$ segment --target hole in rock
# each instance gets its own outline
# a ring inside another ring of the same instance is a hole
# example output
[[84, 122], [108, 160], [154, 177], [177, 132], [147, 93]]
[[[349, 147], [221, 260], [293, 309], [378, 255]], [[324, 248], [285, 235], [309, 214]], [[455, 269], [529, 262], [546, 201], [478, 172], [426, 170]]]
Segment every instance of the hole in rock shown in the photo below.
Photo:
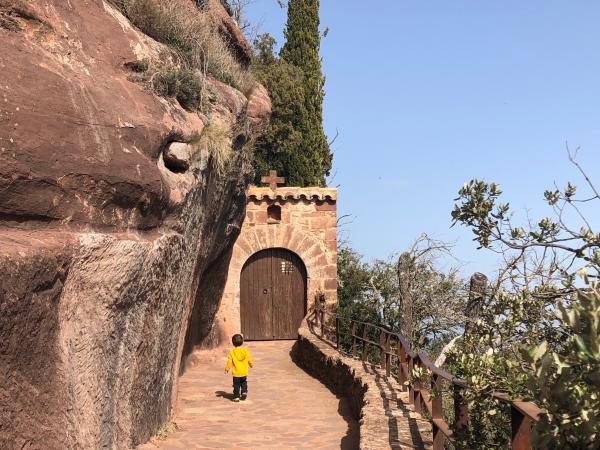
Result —
[[165, 158], [164, 161], [165, 167], [171, 171], [172, 172], [179, 173], [183, 173], [187, 171], [189, 167], [187, 163]]
[[185, 172], [190, 168], [191, 156], [191, 147], [189, 144], [181, 142], [171, 142], [165, 149], [163, 153], [164, 166], [169, 170], [176, 173], [181, 173]]

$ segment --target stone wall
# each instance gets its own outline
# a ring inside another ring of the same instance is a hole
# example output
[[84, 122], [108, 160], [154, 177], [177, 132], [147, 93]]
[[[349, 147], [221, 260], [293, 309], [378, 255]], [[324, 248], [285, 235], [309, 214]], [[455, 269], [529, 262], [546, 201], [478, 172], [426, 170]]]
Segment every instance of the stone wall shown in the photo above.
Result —
[[321, 339], [315, 334], [309, 321], [304, 320], [299, 331], [299, 338], [292, 351], [292, 357], [298, 365], [325, 384], [337, 395], [349, 399], [360, 427], [360, 448], [364, 450], [396, 449], [405, 448], [427, 448], [431, 438], [431, 425], [407, 405], [407, 395], [401, 388], [396, 381], [379, 372], [378, 368], [367, 363], [344, 356], [329, 343]]
[[310, 332], [306, 325], [299, 330], [299, 338], [292, 350], [292, 357], [295, 363], [329, 387], [337, 395], [349, 399], [355, 419], [360, 420], [365, 402], [365, 395], [369, 386], [358, 376], [350, 365], [345, 362], [343, 357], [329, 344], [318, 339]]
[[[298, 255], [305, 265], [308, 277], [307, 290], [308, 309], [314, 304], [316, 293], [324, 293], [327, 306], [333, 309], [337, 304], [337, 267], [336, 210], [337, 192], [332, 188], [304, 188], [282, 187], [275, 189], [251, 186], [247, 193], [246, 216], [239, 236], [234, 246], [226, 284], [216, 321], [209, 335], [198, 341], [204, 347], [212, 347], [229, 342], [230, 336], [240, 331], [240, 276], [243, 266], [250, 256], [259, 251], [270, 248], [281, 248], [289, 250]], [[281, 207], [281, 220], [270, 219], [266, 210], [272, 205]]]

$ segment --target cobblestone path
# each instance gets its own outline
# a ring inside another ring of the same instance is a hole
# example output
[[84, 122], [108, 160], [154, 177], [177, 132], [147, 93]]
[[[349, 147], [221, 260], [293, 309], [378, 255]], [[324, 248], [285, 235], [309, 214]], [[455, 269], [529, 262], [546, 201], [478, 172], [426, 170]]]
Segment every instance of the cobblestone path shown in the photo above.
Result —
[[352, 416], [346, 400], [337, 398], [321, 383], [307, 374], [292, 362], [289, 353], [294, 341], [278, 341], [274, 342], [251, 342], [247, 344], [255, 363], [255, 368], [251, 370], [248, 378], [249, 396], [246, 401], [238, 403], [231, 402], [231, 375], [224, 375], [225, 354], [211, 362], [198, 364], [186, 372], [180, 380], [178, 411], [175, 421], [179, 429], [164, 440], [155, 440], [138, 448], [144, 450], [167, 449], [294, 449], [298, 448], [325, 449], [357, 449], [359, 437], [358, 425]]

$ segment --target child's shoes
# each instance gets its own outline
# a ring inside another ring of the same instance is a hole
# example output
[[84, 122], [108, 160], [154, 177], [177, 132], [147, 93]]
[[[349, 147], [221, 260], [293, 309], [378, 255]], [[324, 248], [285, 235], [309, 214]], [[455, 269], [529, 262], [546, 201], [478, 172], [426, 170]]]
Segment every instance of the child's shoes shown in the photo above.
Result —
[[240, 402], [240, 398], [235, 398], [234, 397], [233, 402]]
[[241, 400], [244, 401], [247, 399], [247, 395], [246, 393], [242, 393], [241, 396]]

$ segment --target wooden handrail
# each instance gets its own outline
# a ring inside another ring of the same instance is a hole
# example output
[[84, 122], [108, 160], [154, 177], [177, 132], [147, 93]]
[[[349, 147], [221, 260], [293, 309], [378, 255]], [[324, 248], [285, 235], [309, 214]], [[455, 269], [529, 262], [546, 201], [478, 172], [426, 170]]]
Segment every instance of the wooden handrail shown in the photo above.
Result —
[[[360, 358], [368, 362], [369, 346], [379, 349], [381, 367], [386, 370], [386, 375], [390, 377], [392, 370], [392, 358], [397, 358], [396, 378], [402, 389], [407, 385], [409, 401], [418, 413], [422, 413], [424, 407], [431, 417], [433, 432], [433, 450], [443, 450], [446, 441], [454, 442], [455, 438], [452, 429], [445, 419], [442, 409], [442, 383], [449, 383], [453, 391], [454, 413], [454, 429], [462, 434], [468, 433], [468, 407], [463, 391], [469, 386], [466, 381], [456, 377], [436, 365], [424, 351], [414, 352], [401, 334], [390, 331], [378, 325], [351, 319], [345, 319], [328, 311], [321, 305], [317, 305], [306, 318], [314, 317], [321, 332], [320, 338], [331, 342], [324, 333], [335, 333], [335, 347], [341, 351], [340, 321], [350, 320], [351, 355], [358, 358], [358, 344], [362, 344]], [[532, 425], [544, 411], [534, 403], [510, 398], [507, 393], [493, 392], [492, 397], [510, 406], [512, 427], [511, 448], [515, 450], [528, 450], [532, 449], [530, 435]], [[422, 385], [421, 380], [410, 381], [413, 367], [420, 367], [426, 369], [431, 380], [431, 396], [428, 388]], [[378, 330], [380, 342], [375, 342], [368, 337], [367, 329]], [[326, 317], [332, 318], [335, 325], [331, 328], [327, 322]], [[395, 348], [390, 344], [393, 338], [396, 343]]]
[[459, 378], [455, 377], [451, 374], [443, 369], [436, 366], [435, 364], [425, 352], [419, 351], [417, 355], [423, 365], [430, 370], [432, 374], [436, 375], [445, 380], [451, 382], [456, 385], [462, 387], [467, 387], [467, 382]]
[[517, 399], [511, 399], [506, 393], [494, 392], [492, 396], [502, 402], [509, 404], [511, 408], [511, 448], [519, 450], [528, 450], [532, 448], [531, 443], [530, 431], [533, 423], [539, 421], [539, 417], [545, 411], [538, 407], [534, 402], [527, 402]]
[[544, 413], [544, 410], [538, 407], [535, 403], [531, 402], [523, 401], [519, 399], [511, 399], [509, 395], [505, 393], [497, 392], [493, 392], [492, 395], [495, 398], [505, 403], [511, 404], [517, 409], [524, 415], [535, 421], [539, 421], [539, 416]]

